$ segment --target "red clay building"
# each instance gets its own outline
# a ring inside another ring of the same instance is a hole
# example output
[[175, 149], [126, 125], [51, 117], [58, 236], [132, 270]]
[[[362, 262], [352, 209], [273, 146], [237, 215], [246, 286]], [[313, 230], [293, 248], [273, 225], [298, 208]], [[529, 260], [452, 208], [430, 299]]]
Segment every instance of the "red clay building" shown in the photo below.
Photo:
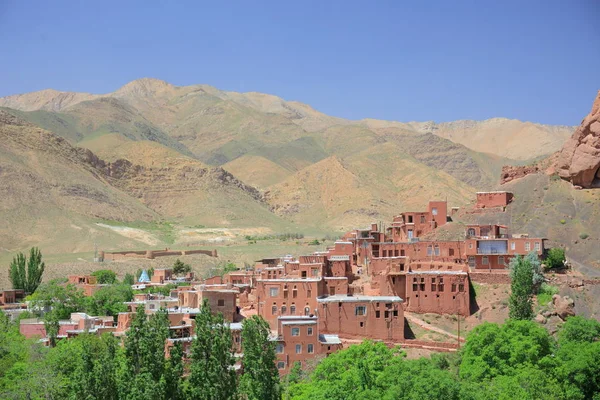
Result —
[[389, 229], [393, 242], [411, 241], [435, 230], [437, 227], [445, 225], [447, 221], [447, 202], [443, 201], [430, 201], [428, 207], [428, 211], [416, 212], [406, 212], [402, 213], [398, 216], [394, 217], [392, 225]]
[[477, 200], [475, 207], [478, 209], [487, 208], [505, 207], [512, 201], [513, 197], [513, 193], [505, 191], [494, 191], [490, 192], [476, 192]]
[[319, 332], [323, 334], [337, 334], [345, 337], [358, 338], [367, 338], [398, 342], [404, 340], [404, 313], [402, 305], [403, 300], [397, 296], [377, 296], [349, 295], [345, 294], [322, 297], [318, 299], [318, 312]]
[[25, 296], [24, 290], [18, 289], [13, 289], [11, 290], [6, 290], [0, 291], [0, 309], [8, 309], [23, 308], [24, 304], [19, 302], [19, 300], [23, 300]]

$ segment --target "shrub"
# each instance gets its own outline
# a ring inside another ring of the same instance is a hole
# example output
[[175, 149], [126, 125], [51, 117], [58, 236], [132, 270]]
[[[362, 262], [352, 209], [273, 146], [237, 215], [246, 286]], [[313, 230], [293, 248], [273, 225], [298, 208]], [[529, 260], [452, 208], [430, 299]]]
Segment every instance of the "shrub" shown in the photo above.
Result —
[[559, 290], [557, 287], [549, 285], [545, 283], [544, 282], [541, 286], [541, 287], [537, 296], [538, 304], [542, 306], [544, 306], [548, 304], [552, 300], [552, 296], [556, 294], [558, 294]]
[[566, 220], [565, 219], [561, 219], [560, 222], [560, 223], [564, 225], [566, 222]]
[[310, 242], [309, 241], [309, 245], [320, 245], [320, 243], [318, 239], [315, 239]]
[[173, 272], [177, 275], [185, 274], [191, 272], [191, 266], [188, 264], [186, 264], [179, 259], [177, 259], [174, 263], [172, 269], [173, 267]]
[[97, 283], [100, 284], [112, 284], [116, 283], [117, 279], [117, 276], [115, 272], [111, 270], [105, 269], [103, 270], [98, 270], [92, 273], [91, 275], [96, 277], [97, 279]]
[[566, 259], [564, 250], [561, 248], [551, 248], [549, 251], [547, 256], [545, 260], [546, 269], [558, 269], [563, 268]]
[[586, 233], [582, 233], [579, 235], [580, 239], [584, 240], [588, 238], [590, 236]]

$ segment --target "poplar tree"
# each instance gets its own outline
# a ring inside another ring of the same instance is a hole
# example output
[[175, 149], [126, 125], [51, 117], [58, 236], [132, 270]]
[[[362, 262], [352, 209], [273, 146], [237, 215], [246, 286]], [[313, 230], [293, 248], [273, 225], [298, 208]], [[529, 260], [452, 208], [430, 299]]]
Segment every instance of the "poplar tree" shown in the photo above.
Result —
[[12, 283], [13, 289], [21, 289], [30, 294], [34, 292], [40, 284], [45, 267], [45, 264], [42, 260], [42, 255], [39, 249], [35, 247], [30, 248], [29, 259], [22, 253], [18, 253], [13, 259], [9, 268], [9, 277]]
[[517, 320], [529, 320], [533, 318], [534, 269], [529, 257], [523, 258], [517, 255], [510, 261], [511, 293], [509, 300], [509, 318]]
[[242, 324], [242, 341], [244, 353], [243, 362], [243, 375], [241, 379], [240, 388], [241, 392], [245, 394], [249, 400], [273, 400], [281, 398], [279, 383], [279, 375], [276, 365], [275, 343], [269, 340], [270, 330], [268, 323], [260, 316], [255, 315], [244, 320]]
[[225, 324], [222, 314], [212, 315], [208, 301], [205, 299], [199, 313], [196, 318], [196, 338], [192, 341], [190, 372], [188, 383], [188, 398], [199, 400], [222, 400], [235, 399], [237, 394], [237, 376], [234, 369], [235, 359], [232, 353], [232, 337], [230, 327]]

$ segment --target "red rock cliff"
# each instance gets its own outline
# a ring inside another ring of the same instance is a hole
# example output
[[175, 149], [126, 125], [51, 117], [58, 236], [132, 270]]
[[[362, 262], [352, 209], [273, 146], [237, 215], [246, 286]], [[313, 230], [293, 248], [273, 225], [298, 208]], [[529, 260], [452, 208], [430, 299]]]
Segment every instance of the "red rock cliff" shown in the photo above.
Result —
[[593, 104], [590, 114], [585, 118], [569, 140], [565, 144], [560, 152], [556, 166], [560, 177], [567, 180], [571, 181], [573, 185], [577, 185], [585, 188], [600, 187], [600, 90]]

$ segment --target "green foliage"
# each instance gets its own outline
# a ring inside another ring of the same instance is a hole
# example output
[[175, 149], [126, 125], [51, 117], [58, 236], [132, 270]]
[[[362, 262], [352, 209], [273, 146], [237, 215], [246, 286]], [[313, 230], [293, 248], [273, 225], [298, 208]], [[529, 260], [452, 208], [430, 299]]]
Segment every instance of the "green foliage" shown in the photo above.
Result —
[[274, 240], [288, 241], [289, 240], [296, 240], [304, 238], [304, 234], [295, 232], [296, 233], [286, 233], [271, 235], [261, 235], [263, 236], [255, 235], [246, 235], [245, 238], [247, 241], [256, 243], [257, 241]]
[[30, 307], [36, 314], [41, 315], [51, 311], [54, 313], [54, 317], [58, 319], [68, 319], [71, 313], [85, 311], [86, 305], [86, 300], [83, 292], [72, 284], [60, 285], [55, 281], [51, 281], [45, 284], [41, 284], [35, 292], [26, 299], [30, 301]]
[[535, 254], [531, 253], [524, 258], [517, 256], [511, 259], [510, 265], [511, 289], [511, 294], [509, 298], [509, 316], [513, 319], [525, 320], [533, 318], [533, 306], [532, 299], [533, 295], [536, 290], [536, 282], [538, 275], [543, 281], [543, 277], [540, 272], [536, 271], [540, 269], [540, 265]]
[[177, 275], [187, 274], [187, 273], [191, 272], [191, 266], [188, 264], [186, 264], [179, 259], [177, 259], [174, 263], [172, 267], [174, 273]]
[[279, 383], [279, 375], [276, 365], [275, 343], [269, 340], [270, 331], [269, 324], [260, 316], [255, 315], [244, 320], [242, 324], [242, 342], [244, 347], [243, 370], [244, 372], [241, 378], [240, 385], [240, 392], [243, 393], [248, 400], [275, 400], [281, 398]]
[[128, 273], [126, 273], [123, 279], [123, 284], [130, 285], [130, 286], [135, 284], [136, 280], [136, 279], [132, 274]]
[[205, 299], [199, 313], [196, 318], [196, 338], [192, 341], [190, 372], [187, 395], [190, 398], [201, 400], [223, 400], [234, 399], [237, 394], [237, 377], [234, 368], [235, 359], [231, 353], [232, 338], [231, 331], [224, 321], [222, 315], [212, 315], [208, 301]]
[[566, 220], [564, 219], [562, 219], [561, 218], [560, 223], [564, 225], [565, 223], [566, 225]]
[[581, 233], [579, 236], [580, 239], [584, 240], [588, 238], [590, 236], [586, 233]]
[[86, 312], [91, 315], [98, 316], [112, 316], [116, 317], [118, 313], [127, 311], [127, 306], [124, 302], [132, 301], [133, 297], [133, 292], [130, 285], [124, 284], [104, 286], [98, 290], [90, 297], [86, 298]]
[[43, 273], [45, 268], [45, 264], [42, 260], [42, 255], [39, 249], [35, 247], [30, 248], [29, 259], [22, 253], [18, 253], [13, 259], [9, 268], [9, 277], [14, 289], [21, 289], [29, 294], [34, 292], [41, 283]]
[[546, 306], [552, 300], [552, 296], [556, 294], [558, 294], [559, 290], [557, 287], [549, 285], [545, 283], [544, 282], [541, 286], [539, 291], [537, 295], [538, 304], [542, 306]]
[[556, 247], [549, 250], [545, 260], [545, 264], [547, 269], [560, 269], [564, 268], [565, 263], [566, 259], [564, 249]]
[[312, 245], [319, 245], [321, 244], [318, 239], [315, 239], [311, 241], [307, 244]]
[[170, 283], [165, 285], [159, 286], [146, 287], [145, 289], [141, 290], [137, 290], [133, 293], [146, 293], [161, 294], [165, 296], [169, 296], [171, 291], [171, 290], [175, 289], [179, 286], [183, 286], [184, 284], [183, 283], [179, 285], [174, 283]]
[[597, 320], [584, 318], [580, 316], [571, 316], [566, 321], [558, 333], [559, 341], [561, 345], [568, 342], [581, 343], [591, 343], [600, 339], [600, 324]]
[[91, 275], [96, 277], [97, 279], [97, 283], [100, 284], [115, 284], [117, 281], [117, 276], [115, 272], [111, 270], [105, 269], [104, 270], [100, 270], [94, 271]]

